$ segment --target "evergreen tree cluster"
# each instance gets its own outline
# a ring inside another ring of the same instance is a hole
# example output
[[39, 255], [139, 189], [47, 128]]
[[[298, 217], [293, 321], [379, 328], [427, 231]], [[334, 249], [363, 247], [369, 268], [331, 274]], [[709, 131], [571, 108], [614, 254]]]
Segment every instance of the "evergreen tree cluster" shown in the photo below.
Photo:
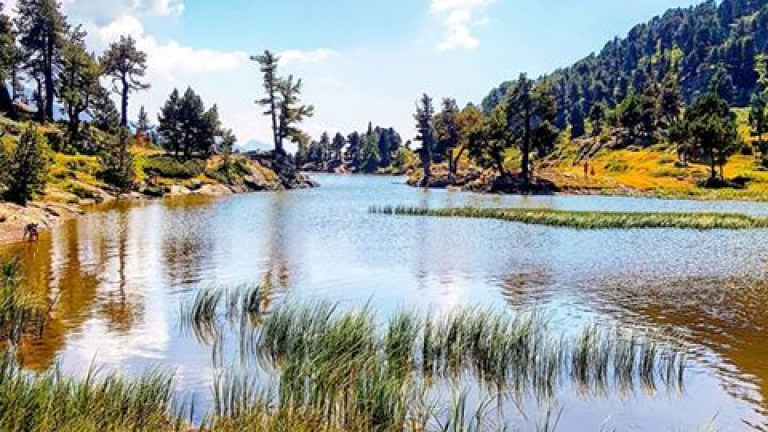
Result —
[[172, 93], [163, 107], [159, 116], [158, 131], [161, 144], [178, 158], [182, 156], [188, 159], [194, 155], [208, 156], [215, 147], [217, 139], [223, 136], [224, 132], [221, 127], [217, 106], [215, 105], [207, 110], [201, 97], [193, 89], [188, 88], [182, 96], [176, 88]]
[[447, 162], [450, 180], [454, 181], [458, 173], [458, 165], [465, 154], [478, 166], [495, 170], [500, 178], [508, 181], [507, 158], [509, 149], [517, 148], [521, 156], [519, 178], [523, 188], [529, 187], [532, 179], [532, 156], [543, 157], [552, 152], [560, 131], [556, 124], [557, 107], [553, 93], [547, 83], [533, 81], [523, 74], [506, 89], [504, 95], [500, 96], [497, 104], [487, 113], [470, 104], [460, 111], [454, 99], [443, 99], [441, 110], [436, 112], [433, 99], [426, 94], [419, 100], [414, 118], [416, 122], [417, 140], [420, 144], [418, 151], [423, 177], [419, 183], [423, 186], [431, 185], [432, 165]]
[[[6, 12], [0, 13], [0, 78], [4, 85], [0, 86], [0, 111], [16, 121], [30, 114], [39, 123], [53, 122], [59, 109], [67, 123], [69, 144], [77, 151], [94, 151], [92, 143], [86, 143], [82, 125], [84, 119], [93, 119], [92, 124], [106, 132], [116, 132], [118, 126], [128, 127], [128, 103], [132, 93], [149, 88], [142, 80], [147, 70], [147, 55], [140, 51], [132, 37], [124, 36], [110, 45], [99, 58], [85, 44], [86, 33], [81, 26], [74, 26], [69, 23], [57, 0], [18, 0], [16, 7], [16, 18], [12, 20]], [[120, 112], [111, 98], [111, 94], [116, 94], [120, 101]], [[105, 88], [101, 82], [112, 80], [112, 88]]]
[[[541, 78], [552, 90], [557, 103], [556, 125], [562, 129], [570, 125], [574, 138], [587, 134], [587, 122], [601, 110], [613, 110], [620, 106], [621, 123], [631, 125], [633, 130], [641, 137], [651, 129], [653, 106], [659, 100], [676, 104], [677, 97], [682, 105], [690, 105], [698, 97], [713, 91], [731, 106], [747, 106], [756, 92], [763, 91], [768, 85], [768, 0], [724, 0], [720, 3], [710, 0], [697, 6], [669, 10], [664, 14], [632, 29], [626, 37], [613, 39], [597, 54], [592, 54], [573, 65]], [[500, 103], [515, 82], [507, 82], [490, 92], [482, 104], [483, 111], [489, 113]]]
[[352, 132], [346, 137], [340, 133], [336, 133], [332, 139], [329, 133], [323, 133], [319, 140], [312, 140], [303, 145], [300, 143], [297, 159], [300, 164], [312, 170], [327, 172], [334, 172], [342, 168], [347, 172], [374, 173], [385, 171], [402, 172], [408, 163], [408, 157], [404, 154], [407, 150], [399, 133], [392, 128], [369, 125], [365, 132]]

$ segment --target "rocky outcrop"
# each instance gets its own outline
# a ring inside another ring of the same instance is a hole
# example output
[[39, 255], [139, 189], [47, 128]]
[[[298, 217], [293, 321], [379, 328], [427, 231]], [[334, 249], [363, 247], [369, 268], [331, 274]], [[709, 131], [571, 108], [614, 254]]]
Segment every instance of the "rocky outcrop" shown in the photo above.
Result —
[[0, 243], [15, 242], [22, 241], [26, 227], [30, 224], [34, 224], [38, 225], [41, 231], [46, 231], [65, 221], [76, 217], [83, 213], [79, 206], [56, 203], [44, 203], [34, 202], [25, 207], [10, 203], [4, 202], [0, 202]]

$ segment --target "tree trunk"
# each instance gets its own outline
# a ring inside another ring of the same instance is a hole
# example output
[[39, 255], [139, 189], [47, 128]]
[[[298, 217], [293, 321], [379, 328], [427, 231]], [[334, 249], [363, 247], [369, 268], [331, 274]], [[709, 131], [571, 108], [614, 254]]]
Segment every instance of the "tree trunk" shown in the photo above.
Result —
[[522, 154], [521, 160], [523, 181], [526, 187], [530, 185], [530, 164], [531, 132], [531, 117], [530, 108], [527, 108], [526, 111], [524, 136]]
[[121, 124], [124, 128], [128, 126], [128, 107], [129, 91], [129, 87], [126, 76], [125, 78], [124, 76], [122, 82], [123, 86], [122, 90], [121, 111]]
[[428, 157], [422, 164], [424, 173], [423, 172], [423, 177], [421, 182], [421, 186], [425, 188], [429, 188], [431, 183], [431, 161]]
[[502, 178], [507, 176], [506, 169], [505, 171], [504, 164], [504, 159], [502, 154], [498, 152], [497, 151], [494, 155], [494, 160], [496, 164], [499, 173]]
[[449, 156], [451, 164], [451, 174], [452, 178], [456, 178], [455, 177], [458, 173], [458, 166], [460, 162], [462, 156], [466, 149], [462, 148], [456, 153], [455, 157], [451, 158]]
[[714, 181], [717, 179], [716, 161], [715, 154], [714, 150], [710, 150], [709, 154], [710, 160], [711, 176], [711, 180]]
[[54, 117], [55, 85], [53, 61], [55, 45], [53, 37], [48, 37], [45, 64], [44, 78], [45, 80], [45, 120], [53, 121]]
[[37, 93], [35, 96], [35, 101], [37, 108], [36, 117], [39, 123], [45, 123], [46, 118], [45, 117], [45, 112], [44, 103], [45, 105], [43, 94], [43, 85], [42, 80], [38, 77], [36, 78], [37, 84]]
[[9, 91], [7, 86], [4, 82], [0, 82], [0, 111], [4, 112], [10, 119], [15, 120], [19, 120], [18, 111], [13, 103], [13, 99]]

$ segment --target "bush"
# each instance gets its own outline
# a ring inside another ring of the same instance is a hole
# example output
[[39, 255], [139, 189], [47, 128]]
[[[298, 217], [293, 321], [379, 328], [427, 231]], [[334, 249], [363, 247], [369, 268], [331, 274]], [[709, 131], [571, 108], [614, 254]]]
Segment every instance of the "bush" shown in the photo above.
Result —
[[688, 172], [682, 169], [672, 168], [662, 168], [652, 172], [651, 175], [658, 178], [667, 177], [675, 177], [675, 178], [688, 176]]
[[194, 159], [184, 162], [172, 157], [165, 156], [148, 158], [144, 164], [144, 172], [149, 175], [156, 175], [160, 177], [176, 179], [190, 179], [199, 176], [205, 172], [206, 165], [204, 160]]
[[130, 190], [133, 185], [135, 177], [135, 171], [133, 158], [130, 152], [130, 148], [132, 140], [130, 133], [126, 128], [121, 128], [117, 135], [112, 138], [105, 147], [100, 158], [103, 169], [103, 179], [123, 192]]
[[50, 163], [48, 146], [45, 138], [36, 126], [30, 124], [22, 135], [17, 146], [8, 159], [7, 166], [7, 190], [5, 194], [7, 199], [20, 205], [24, 205], [36, 195], [44, 190], [46, 184], [48, 171]]
[[605, 170], [612, 173], [621, 173], [625, 172], [629, 170], [629, 164], [623, 161], [609, 161], [606, 165]]
[[223, 163], [218, 166], [214, 169], [205, 171], [206, 176], [223, 184], [234, 185], [242, 185], [244, 182], [244, 178], [252, 174], [247, 160], [243, 158], [232, 158], [228, 166]]

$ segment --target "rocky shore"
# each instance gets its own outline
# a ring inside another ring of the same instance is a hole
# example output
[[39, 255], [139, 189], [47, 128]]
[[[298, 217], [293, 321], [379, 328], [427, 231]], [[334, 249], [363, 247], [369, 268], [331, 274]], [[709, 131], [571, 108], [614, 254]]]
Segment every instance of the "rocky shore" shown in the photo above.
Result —
[[214, 197], [255, 192], [287, 190], [309, 188], [318, 186], [307, 175], [285, 166], [281, 166], [261, 161], [251, 161], [250, 173], [234, 184], [227, 184], [220, 182], [193, 180], [173, 182], [167, 180], [139, 182], [133, 192], [121, 194], [81, 182], [71, 181], [78, 189], [78, 194], [49, 186], [41, 200], [29, 203], [26, 207], [7, 202], [0, 201], [0, 244], [22, 242], [25, 230], [29, 224], [36, 224], [41, 232], [49, 231], [60, 224], [84, 214], [84, 209], [90, 206], [109, 203], [119, 200], [140, 200], [184, 196], [207, 196]]

